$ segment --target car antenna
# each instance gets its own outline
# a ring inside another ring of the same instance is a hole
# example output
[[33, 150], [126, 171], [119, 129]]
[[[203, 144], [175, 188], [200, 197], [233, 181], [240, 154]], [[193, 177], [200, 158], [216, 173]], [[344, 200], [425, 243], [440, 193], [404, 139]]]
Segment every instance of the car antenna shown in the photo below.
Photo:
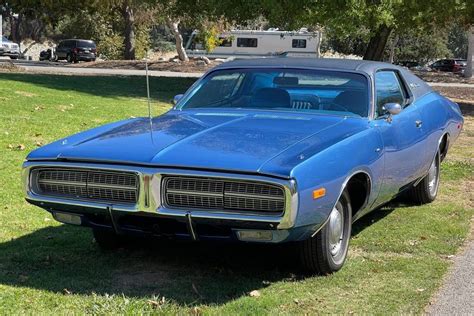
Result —
[[148, 52], [146, 53], [145, 62], [146, 81], [147, 96], [148, 110], [148, 114], [150, 122], [151, 124], [152, 120], [151, 108], [150, 91], [149, 82], [148, 63]]

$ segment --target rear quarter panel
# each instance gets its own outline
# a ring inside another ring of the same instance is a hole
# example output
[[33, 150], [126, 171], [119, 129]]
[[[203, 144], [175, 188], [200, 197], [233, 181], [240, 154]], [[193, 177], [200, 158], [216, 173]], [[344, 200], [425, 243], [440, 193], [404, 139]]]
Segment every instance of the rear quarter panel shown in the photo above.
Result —
[[459, 124], [463, 124], [463, 119], [457, 104], [442, 96], [436, 92], [432, 92], [416, 100], [416, 105], [420, 112], [423, 123], [422, 127], [425, 135], [425, 163], [422, 171], [427, 172], [431, 163], [435, 156], [438, 149], [439, 143], [443, 136], [447, 133], [449, 138], [449, 143], [453, 143], [455, 139], [459, 136], [460, 131]]

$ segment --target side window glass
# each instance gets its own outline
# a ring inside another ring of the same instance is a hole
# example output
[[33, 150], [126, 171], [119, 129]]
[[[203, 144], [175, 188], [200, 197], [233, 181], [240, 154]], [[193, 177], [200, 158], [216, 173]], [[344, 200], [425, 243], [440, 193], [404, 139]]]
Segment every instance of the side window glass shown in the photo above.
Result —
[[376, 101], [377, 111], [378, 116], [386, 114], [385, 113], [383, 106], [388, 103], [398, 103], [404, 107], [405, 99], [404, 94], [398, 78], [395, 72], [391, 71], [381, 71], [376, 73], [375, 78]]

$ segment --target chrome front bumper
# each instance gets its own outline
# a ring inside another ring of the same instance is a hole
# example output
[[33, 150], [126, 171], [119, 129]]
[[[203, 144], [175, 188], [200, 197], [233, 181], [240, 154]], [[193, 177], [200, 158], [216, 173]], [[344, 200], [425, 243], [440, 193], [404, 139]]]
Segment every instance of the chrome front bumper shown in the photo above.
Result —
[[[288, 229], [294, 227], [298, 205], [298, 197], [295, 180], [280, 179], [256, 175], [231, 174], [216, 172], [163, 168], [84, 163], [54, 162], [46, 162], [26, 161], [23, 166], [22, 175], [25, 195], [27, 200], [39, 206], [45, 206], [57, 204], [101, 210], [113, 209], [114, 211], [134, 213], [145, 213], [159, 215], [164, 217], [185, 219], [189, 217], [196, 219], [219, 220], [264, 223], [268, 223], [275, 229]], [[214, 210], [184, 209], [172, 209], [165, 207], [163, 203], [161, 184], [162, 175], [199, 176], [225, 178], [227, 179], [260, 181], [282, 186], [285, 191], [286, 206], [283, 215], [273, 215], [257, 214], [249, 212], [235, 212]], [[135, 172], [139, 177], [139, 195], [137, 204], [130, 205], [72, 199], [50, 196], [39, 195], [33, 192], [30, 185], [30, 169], [38, 167], [59, 167], [96, 169], [103, 170]]]

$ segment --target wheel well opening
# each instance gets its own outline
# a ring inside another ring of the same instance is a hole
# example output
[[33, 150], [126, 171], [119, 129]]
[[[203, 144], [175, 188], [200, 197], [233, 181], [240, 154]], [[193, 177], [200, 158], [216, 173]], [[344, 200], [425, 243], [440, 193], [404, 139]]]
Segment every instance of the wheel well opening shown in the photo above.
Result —
[[348, 182], [346, 186], [351, 202], [352, 212], [353, 217], [358, 211], [364, 207], [367, 202], [370, 191], [370, 180], [367, 174], [363, 173], [358, 173], [353, 176]]
[[446, 133], [443, 137], [439, 146], [440, 154], [440, 161], [443, 161], [447, 154], [448, 149], [449, 145], [448, 133], [447, 135]]

